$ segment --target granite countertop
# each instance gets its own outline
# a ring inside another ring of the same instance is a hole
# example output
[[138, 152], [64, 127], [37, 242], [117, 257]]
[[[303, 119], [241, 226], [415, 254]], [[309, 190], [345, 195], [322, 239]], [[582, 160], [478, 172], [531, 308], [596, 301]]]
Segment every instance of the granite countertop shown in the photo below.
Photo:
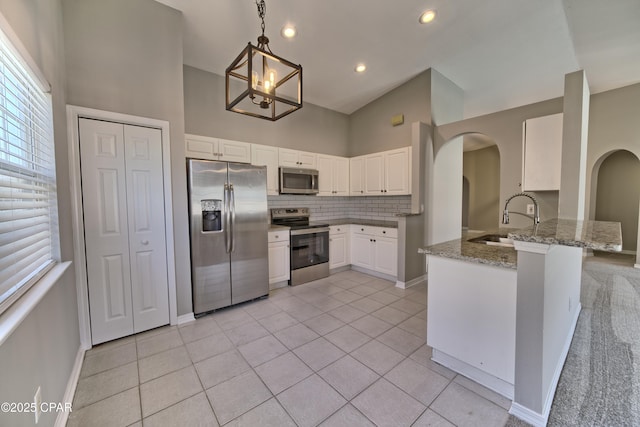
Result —
[[342, 218], [340, 219], [324, 220], [320, 222], [329, 224], [330, 226], [335, 225], [342, 225], [353, 224], [366, 226], [370, 226], [392, 228], [397, 228], [399, 224], [395, 221], [375, 220], [368, 219], [348, 218]]
[[530, 227], [509, 232], [508, 237], [517, 241], [531, 242], [544, 244], [580, 247], [611, 252], [622, 250], [621, 224], [617, 222], [598, 221], [588, 220], [581, 221], [565, 219], [552, 219]]
[[419, 249], [419, 253], [432, 255], [490, 265], [498, 267], [516, 269], [517, 267], [517, 252], [513, 247], [509, 247], [488, 245], [480, 243], [468, 242], [468, 239], [487, 234], [501, 234], [505, 235], [514, 229], [501, 229], [497, 231], [469, 232], [465, 232], [461, 238], [441, 243], [424, 248]]
[[514, 269], [517, 265], [517, 251], [511, 247], [494, 246], [480, 243], [469, 242], [466, 240], [485, 234], [496, 234], [507, 235], [511, 240], [554, 245], [580, 247], [606, 251], [622, 251], [621, 225], [617, 222], [594, 221], [588, 220], [584, 221], [553, 219], [522, 229], [502, 229], [492, 232], [488, 231], [471, 233], [464, 233], [461, 238], [419, 249], [419, 253], [432, 255]]

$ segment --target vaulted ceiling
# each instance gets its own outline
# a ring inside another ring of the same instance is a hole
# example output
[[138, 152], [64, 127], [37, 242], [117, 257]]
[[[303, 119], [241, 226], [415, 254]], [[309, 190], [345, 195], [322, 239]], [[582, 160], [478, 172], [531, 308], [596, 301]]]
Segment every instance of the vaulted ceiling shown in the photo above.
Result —
[[[640, 82], [640, 0], [597, 1], [593, 0], [403, 0], [399, 1], [343, 0], [266, 0], [266, 34], [271, 40], [270, 46], [274, 53], [304, 67], [304, 101], [349, 114], [429, 68], [434, 68], [464, 90], [464, 117], [470, 117], [562, 96], [565, 73], [585, 69], [592, 94]], [[250, 40], [254, 45], [261, 30], [255, 0], [156, 0], [184, 12], [184, 63], [220, 75]], [[294, 24], [299, 34], [291, 41], [282, 37], [279, 31], [286, 24]], [[436, 18], [431, 24], [419, 24], [418, 17], [426, 9], [436, 9]], [[360, 75], [353, 71], [358, 62], [366, 63], [368, 69]]]

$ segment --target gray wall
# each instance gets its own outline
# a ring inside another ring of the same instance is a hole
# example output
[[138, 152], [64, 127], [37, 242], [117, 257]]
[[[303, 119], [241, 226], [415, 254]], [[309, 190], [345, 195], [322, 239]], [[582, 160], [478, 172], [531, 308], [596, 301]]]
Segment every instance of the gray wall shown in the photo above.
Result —
[[[427, 70], [405, 83], [356, 111], [349, 116], [349, 156], [355, 156], [409, 146], [412, 142], [412, 123], [417, 122], [431, 124], [430, 110], [430, 88], [431, 70]], [[395, 127], [391, 125], [391, 118], [399, 114], [404, 114], [404, 124]]]
[[171, 142], [171, 175], [173, 195], [173, 208], [178, 315], [192, 312], [186, 184], [184, 156], [184, 124], [182, 30], [182, 13], [152, 0], [63, 0], [68, 91], [67, 98], [69, 104], [169, 121]]
[[[556, 98], [550, 100], [450, 123], [440, 126], [436, 129], [435, 140], [436, 149], [454, 137], [470, 133], [481, 133], [491, 138], [496, 144], [500, 153], [500, 201], [501, 205], [510, 196], [521, 191], [522, 167], [522, 122], [528, 119], [562, 112], [563, 106], [563, 98]], [[557, 218], [558, 206], [558, 191], [553, 191], [535, 193], [541, 207], [541, 220]], [[511, 219], [511, 227], [524, 227], [531, 225], [531, 220], [523, 216], [513, 215]], [[510, 206], [510, 211], [526, 212], [527, 198], [517, 198]], [[501, 220], [500, 213], [496, 213], [497, 221]]]
[[221, 76], [189, 66], [184, 66], [184, 107], [186, 133], [248, 142], [341, 156], [348, 156], [348, 116], [340, 113], [305, 102], [303, 108], [275, 122], [258, 119], [225, 110], [225, 79]]
[[[597, 94], [591, 95], [589, 122], [589, 139], [587, 157], [586, 203], [587, 209], [586, 218], [595, 219], [596, 210], [598, 173], [600, 166], [605, 158], [614, 151], [622, 149], [632, 153], [640, 159], [640, 98], [640, 83], [625, 87]], [[626, 187], [629, 193], [640, 194], [640, 189], [636, 181], [635, 185]], [[636, 255], [636, 263], [640, 263], [640, 254]], [[640, 242], [640, 236], [636, 234], [636, 241]], [[627, 238], [623, 233], [623, 239]], [[623, 224], [626, 229], [630, 228]]]
[[[42, 402], [61, 402], [80, 346], [75, 281], [73, 267], [71, 267], [0, 348], [0, 401], [17, 402], [32, 402], [37, 387], [41, 386]], [[16, 0], [0, 0], [0, 10], [41, 70], [51, 85], [53, 107], [61, 253], [62, 260], [72, 260], [73, 248], [69, 183], [65, 101], [65, 72], [61, 7], [59, 1]], [[32, 413], [18, 414], [0, 413], [0, 426], [34, 426], [34, 417]], [[45, 413], [40, 421], [39, 425], [53, 425], [57, 414]]]
[[613, 153], [606, 158], [599, 169], [597, 185], [595, 217], [596, 220], [622, 222], [623, 251], [636, 251], [637, 245], [636, 237], [638, 232], [638, 215], [640, 200], [640, 161], [630, 151], [621, 150]]
[[463, 153], [463, 175], [468, 179], [469, 185], [468, 229], [479, 230], [495, 230], [500, 226], [498, 218], [501, 211], [500, 200], [500, 154], [496, 145], [485, 148]]

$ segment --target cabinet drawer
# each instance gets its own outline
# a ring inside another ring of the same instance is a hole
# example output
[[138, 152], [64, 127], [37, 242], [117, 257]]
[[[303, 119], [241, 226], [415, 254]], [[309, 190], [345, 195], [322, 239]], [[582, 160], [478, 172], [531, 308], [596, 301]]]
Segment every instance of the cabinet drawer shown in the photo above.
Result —
[[361, 225], [353, 224], [351, 226], [351, 231], [358, 234], [362, 234], [373, 235], [374, 233], [374, 229], [375, 227]]
[[372, 226], [373, 234], [377, 236], [384, 237], [397, 238], [398, 232], [397, 228], [392, 228], [373, 227]]
[[268, 232], [268, 242], [270, 243], [284, 241], [289, 241], [289, 230], [285, 230], [281, 231], [272, 231]]
[[343, 225], [337, 225], [331, 226], [329, 227], [330, 231], [330, 235], [341, 234], [345, 233], [349, 231], [349, 226], [350, 225], [347, 224]]

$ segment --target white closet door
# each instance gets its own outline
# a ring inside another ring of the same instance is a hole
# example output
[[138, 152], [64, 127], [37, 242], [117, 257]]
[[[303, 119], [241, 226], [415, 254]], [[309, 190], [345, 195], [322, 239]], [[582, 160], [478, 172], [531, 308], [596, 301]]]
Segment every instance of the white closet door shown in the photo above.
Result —
[[128, 228], [126, 198], [126, 184], [124, 154], [124, 141], [122, 125], [95, 120], [79, 119], [81, 165], [88, 283], [92, 338], [94, 344], [133, 334], [133, 322]]
[[79, 124], [86, 255], [92, 342], [96, 344], [146, 330], [169, 323], [168, 285], [164, 225], [164, 195], [162, 169], [161, 130], [81, 118]]
[[165, 235], [164, 196], [163, 185], [161, 131], [157, 129], [124, 125], [125, 164], [127, 184], [127, 198], [131, 276], [131, 286], [134, 333], [154, 328], [169, 322], [168, 286]]

